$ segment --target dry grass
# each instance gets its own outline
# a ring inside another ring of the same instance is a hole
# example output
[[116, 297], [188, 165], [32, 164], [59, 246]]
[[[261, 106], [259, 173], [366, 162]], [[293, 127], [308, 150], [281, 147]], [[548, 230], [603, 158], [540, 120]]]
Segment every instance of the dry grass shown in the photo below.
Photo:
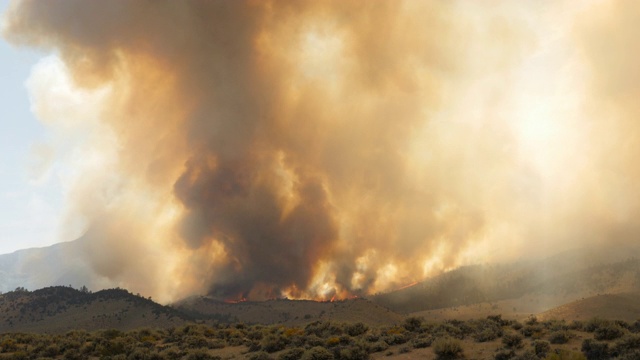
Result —
[[319, 320], [323, 321], [356, 322], [361, 322], [371, 325], [378, 325], [400, 323], [405, 317], [364, 299], [358, 299], [330, 302], [320, 302], [304, 300], [273, 300], [262, 302], [247, 302], [232, 304], [216, 301], [206, 297], [198, 297], [187, 300], [176, 305], [176, 308], [199, 317], [211, 317], [215, 319], [227, 319], [234, 322], [269, 324], [300, 325]]

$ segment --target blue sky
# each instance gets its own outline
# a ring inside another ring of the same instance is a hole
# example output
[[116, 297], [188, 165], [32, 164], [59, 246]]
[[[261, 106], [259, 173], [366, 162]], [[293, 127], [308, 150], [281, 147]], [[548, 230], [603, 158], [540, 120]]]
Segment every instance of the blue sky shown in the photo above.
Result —
[[[32, 155], [35, 147], [47, 141], [48, 131], [35, 117], [30, 109], [29, 93], [25, 84], [34, 65], [47, 54], [26, 48], [19, 48], [7, 43], [4, 39], [0, 37], [0, 253], [12, 252], [18, 249], [48, 245], [58, 240], [57, 226], [62, 207], [62, 192], [55, 176], [40, 177], [36, 180], [30, 170], [34, 165], [36, 157]], [[0, 0], [0, 13], [4, 14], [9, 2], [8, 0]]]

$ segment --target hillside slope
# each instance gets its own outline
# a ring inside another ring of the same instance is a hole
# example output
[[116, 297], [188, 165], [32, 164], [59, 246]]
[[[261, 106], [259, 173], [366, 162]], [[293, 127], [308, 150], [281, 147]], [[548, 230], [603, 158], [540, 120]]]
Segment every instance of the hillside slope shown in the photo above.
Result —
[[361, 322], [371, 325], [381, 325], [396, 324], [402, 322], [404, 317], [381, 306], [364, 299], [357, 299], [329, 302], [321, 302], [305, 300], [291, 300], [283, 299], [260, 302], [245, 302], [229, 304], [206, 297], [195, 297], [181, 301], [174, 305], [176, 309], [184, 312], [195, 318], [209, 319], [227, 322], [241, 322], [249, 324], [275, 324], [298, 325], [305, 324], [317, 320], [344, 322]]
[[537, 316], [540, 320], [555, 319], [563, 319], [568, 321], [575, 320], [587, 320], [596, 317], [604, 319], [621, 320], [631, 322], [640, 319], [640, 292], [634, 292], [632, 293], [608, 294], [598, 295], [582, 299], [565, 304], [542, 313]]
[[94, 293], [82, 292], [69, 287], [49, 287], [31, 292], [20, 290], [0, 295], [0, 332], [38, 332], [59, 333], [75, 329], [94, 330], [112, 328], [122, 330], [128, 330], [141, 327], [162, 328], [180, 325], [187, 322], [187, 317], [171, 308], [160, 305], [148, 299], [134, 295], [122, 289], [112, 289], [99, 291]]
[[[554, 297], [571, 300], [596, 294], [630, 292], [640, 290], [640, 258], [632, 257], [622, 260], [614, 258], [606, 262], [597, 262], [584, 259], [584, 254], [579, 257], [574, 254], [561, 254], [541, 261], [522, 261], [508, 264], [488, 265], [478, 265], [462, 267], [404, 289], [370, 297], [372, 301], [399, 313], [409, 313], [522, 298], [526, 296], [543, 297]], [[628, 257], [638, 255], [637, 251], [627, 252]]]

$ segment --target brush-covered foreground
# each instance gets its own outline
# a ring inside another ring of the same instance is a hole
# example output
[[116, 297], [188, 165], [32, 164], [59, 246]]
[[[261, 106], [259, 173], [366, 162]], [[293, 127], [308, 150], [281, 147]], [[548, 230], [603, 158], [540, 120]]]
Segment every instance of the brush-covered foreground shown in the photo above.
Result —
[[91, 332], [76, 330], [57, 335], [26, 333], [8, 333], [0, 336], [0, 359], [132, 359], [177, 359], [196, 360], [219, 359], [338, 360], [395, 358], [400, 359], [422, 358], [427, 359], [505, 359], [524, 360], [547, 359], [640, 359], [640, 321], [629, 322], [594, 319], [583, 322], [575, 321], [570, 323], [552, 320], [541, 322], [532, 317], [523, 323], [513, 320], [506, 320], [499, 316], [490, 316], [486, 318], [464, 321], [426, 322], [423, 318], [409, 317], [400, 325], [373, 327], [360, 323], [311, 322], [305, 326], [259, 325], [248, 326], [242, 323], [212, 326], [193, 324], [163, 329], [146, 328], [128, 331], [106, 330]]

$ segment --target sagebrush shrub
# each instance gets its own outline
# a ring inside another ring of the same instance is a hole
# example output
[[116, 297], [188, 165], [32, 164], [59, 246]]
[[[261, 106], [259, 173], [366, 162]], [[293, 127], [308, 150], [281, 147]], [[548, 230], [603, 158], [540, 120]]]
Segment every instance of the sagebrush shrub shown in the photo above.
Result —
[[357, 322], [357, 323], [346, 325], [345, 328], [346, 333], [350, 336], [359, 336], [367, 332], [368, 330], [368, 326], [361, 322]]
[[405, 319], [404, 325], [403, 325], [406, 330], [412, 332], [419, 332], [422, 326], [423, 320], [422, 318], [416, 317], [407, 317], [409, 318]]
[[548, 341], [540, 340], [535, 340], [532, 342], [532, 346], [536, 355], [542, 358], [546, 357], [547, 353], [549, 353], [551, 349], [550, 343]]
[[450, 337], [443, 337], [435, 340], [432, 344], [432, 348], [438, 359], [457, 359], [463, 357], [463, 347], [461, 341], [457, 339]]
[[609, 359], [609, 348], [607, 342], [601, 342], [591, 339], [585, 339], [582, 344], [581, 349], [584, 354], [588, 360], [596, 360]]
[[563, 344], [567, 343], [570, 339], [571, 338], [571, 334], [567, 331], [563, 330], [558, 330], [560, 331], [555, 331], [549, 334], [549, 342], [552, 344]]
[[292, 348], [287, 350], [278, 356], [278, 360], [300, 360], [305, 351], [303, 348], [295, 347], [297, 348]]
[[334, 358], [333, 354], [328, 350], [323, 347], [317, 346], [305, 351], [300, 360], [333, 360]]
[[594, 332], [594, 338], [597, 340], [613, 340], [622, 337], [625, 333], [624, 329], [620, 328], [617, 324], [607, 323], [597, 328]]
[[509, 334], [505, 334], [502, 338], [502, 343], [507, 347], [513, 349], [521, 348], [523, 346], [522, 341], [523, 343], [523, 336], [517, 333], [507, 333]]
[[250, 360], [270, 360], [272, 359], [267, 352], [261, 351], [253, 353], [247, 357]]
[[640, 351], [640, 335], [636, 334], [628, 334], [623, 337], [617, 340], [612, 347], [611, 352], [619, 357], [638, 351]]
[[512, 359], [516, 355], [514, 351], [511, 349], [498, 349], [496, 353], [494, 355], [494, 360], [508, 360]]
[[389, 346], [386, 342], [382, 341], [378, 341], [376, 342], [371, 344], [369, 347], [370, 352], [380, 352], [388, 349], [390, 347]]
[[539, 357], [531, 351], [527, 350], [521, 354], [514, 357], [513, 360], [539, 360]]
[[430, 346], [433, 342], [433, 338], [429, 336], [420, 336], [418, 337], [413, 339], [411, 342], [412, 347], [417, 349], [420, 348], [426, 348]]

